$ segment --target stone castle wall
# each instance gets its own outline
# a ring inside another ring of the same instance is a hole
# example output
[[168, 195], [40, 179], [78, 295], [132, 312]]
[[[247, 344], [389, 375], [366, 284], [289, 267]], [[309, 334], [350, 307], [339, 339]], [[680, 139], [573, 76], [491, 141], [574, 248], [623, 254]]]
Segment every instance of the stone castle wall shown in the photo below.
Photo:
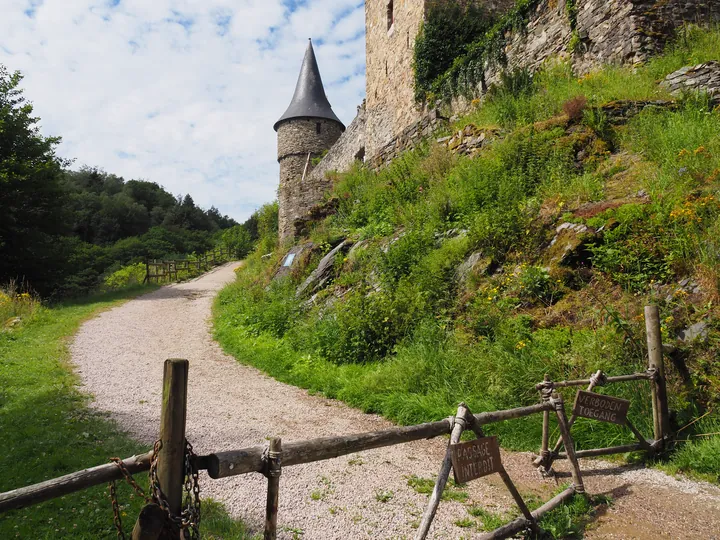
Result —
[[280, 182], [278, 190], [279, 214], [279, 235], [281, 242], [294, 236], [293, 222], [304, 215], [318, 202], [331, 187], [328, 180], [324, 176], [314, 177], [311, 173], [313, 168], [312, 159], [321, 156], [324, 151], [330, 149], [342, 135], [342, 126], [334, 121], [315, 119], [291, 119], [280, 124], [277, 131], [278, 145], [278, 160], [280, 164]]
[[[573, 30], [568, 17], [564, 0], [543, 0], [538, 5], [526, 28], [506, 36], [506, 65], [488, 65], [484, 73], [485, 88], [479, 86], [471, 98], [459, 97], [448, 104], [447, 116], [467, 112], [472, 98], [482, 99], [483, 94], [490, 85], [499, 83], [502, 71], [515, 68], [524, 68], [534, 71], [540, 68], [550, 57], [563, 57], [569, 59], [578, 75], [604, 64], [626, 64], [635, 65], [646, 61], [659, 52], [678, 27], [686, 23], [720, 21], [720, 1], [690, 0], [577, 0], [578, 13], [576, 30], [580, 39], [578, 50], [572, 53], [568, 49]], [[378, 168], [406, 150], [414, 148], [425, 136], [429, 129], [433, 132], [442, 122], [442, 118], [435, 109], [421, 114], [398, 133], [386, 135], [387, 139], [378, 139], [380, 132], [368, 133], [367, 148], [376, 148], [375, 153], [369, 153], [371, 167]]]
[[366, 150], [368, 155], [375, 155], [383, 142], [387, 142], [404, 128], [420, 118], [423, 111], [416, 104], [414, 97], [412, 60], [415, 40], [425, 16], [425, 0], [393, 0], [394, 23], [388, 29], [388, 12], [389, 0], [365, 0], [366, 24]]
[[346, 170], [357, 160], [364, 160], [365, 152], [365, 139], [366, 117], [364, 105], [361, 105], [355, 118], [322, 160], [310, 173], [310, 181], [314, 183], [320, 184], [327, 179], [327, 173], [334, 171], [342, 171]]

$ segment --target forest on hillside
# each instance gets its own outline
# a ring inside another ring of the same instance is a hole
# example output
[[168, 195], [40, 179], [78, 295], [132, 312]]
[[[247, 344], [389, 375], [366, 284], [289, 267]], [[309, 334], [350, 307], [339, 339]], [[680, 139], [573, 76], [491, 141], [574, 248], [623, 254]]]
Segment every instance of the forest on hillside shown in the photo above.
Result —
[[106, 276], [126, 265], [140, 262], [147, 258], [167, 258], [179, 255], [203, 252], [220, 244], [235, 248], [239, 257], [248, 250], [257, 232], [255, 215], [241, 225], [212, 206], [208, 211], [197, 206], [190, 195], [173, 195], [156, 183], [136, 179], [128, 180], [92, 167], [70, 170], [71, 161], [59, 157], [56, 151], [62, 138], [42, 136], [39, 127], [40, 119], [33, 115], [33, 106], [23, 95], [21, 87], [22, 75], [18, 72], [12, 73], [0, 64], [0, 284], [14, 282], [17, 287], [56, 297], [77, 296], [94, 290]]

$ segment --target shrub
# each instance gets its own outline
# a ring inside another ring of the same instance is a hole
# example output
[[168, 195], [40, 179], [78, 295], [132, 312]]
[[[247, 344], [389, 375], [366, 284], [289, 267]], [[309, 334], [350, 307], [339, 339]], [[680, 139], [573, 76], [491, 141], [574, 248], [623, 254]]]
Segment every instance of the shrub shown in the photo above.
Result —
[[583, 117], [583, 114], [587, 105], [587, 99], [584, 95], [580, 95], [565, 102], [562, 107], [563, 111], [566, 115], [570, 121], [574, 121], [578, 120]]
[[104, 279], [104, 285], [107, 290], [118, 290], [134, 286], [141, 285], [144, 281], [146, 274], [146, 267], [144, 263], [137, 263], [137, 264], [125, 266], [114, 272]]

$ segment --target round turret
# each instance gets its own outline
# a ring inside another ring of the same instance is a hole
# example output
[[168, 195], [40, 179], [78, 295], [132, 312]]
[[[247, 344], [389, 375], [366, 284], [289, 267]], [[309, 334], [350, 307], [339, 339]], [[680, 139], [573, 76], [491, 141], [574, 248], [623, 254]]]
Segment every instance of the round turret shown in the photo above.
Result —
[[280, 180], [278, 192], [279, 208], [279, 235], [281, 242], [294, 237], [294, 221], [306, 215], [313, 206], [321, 201], [328, 188], [328, 182], [310, 178], [310, 173], [313, 167], [313, 158], [319, 157], [333, 146], [346, 128], [334, 113], [325, 93], [311, 41], [309, 42], [293, 98], [289, 107], [274, 126], [278, 139], [278, 160], [280, 164]]

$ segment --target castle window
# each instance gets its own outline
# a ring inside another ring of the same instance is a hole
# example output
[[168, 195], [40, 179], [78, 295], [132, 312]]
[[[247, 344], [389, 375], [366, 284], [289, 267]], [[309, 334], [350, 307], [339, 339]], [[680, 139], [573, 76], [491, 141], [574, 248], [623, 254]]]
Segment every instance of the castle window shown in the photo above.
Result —
[[316, 132], [317, 134], [321, 134], [321, 128], [322, 126], [320, 122], [317, 122], [316, 125]]
[[393, 0], [389, 0], [387, 7], [387, 28], [389, 31], [392, 27], [394, 23], [394, 9]]

